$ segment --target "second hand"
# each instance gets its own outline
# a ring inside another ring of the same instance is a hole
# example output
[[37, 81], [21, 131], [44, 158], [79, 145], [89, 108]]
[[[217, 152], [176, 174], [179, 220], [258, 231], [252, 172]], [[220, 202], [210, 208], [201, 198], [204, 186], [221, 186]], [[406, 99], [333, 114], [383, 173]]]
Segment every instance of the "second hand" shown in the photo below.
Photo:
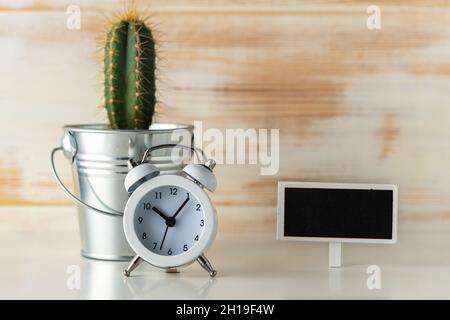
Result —
[[162, 250], [163, 244], [165, 240], [168, 230], [169, 227], [167, 225], [165, 231], [160, 247], [160, 250]]

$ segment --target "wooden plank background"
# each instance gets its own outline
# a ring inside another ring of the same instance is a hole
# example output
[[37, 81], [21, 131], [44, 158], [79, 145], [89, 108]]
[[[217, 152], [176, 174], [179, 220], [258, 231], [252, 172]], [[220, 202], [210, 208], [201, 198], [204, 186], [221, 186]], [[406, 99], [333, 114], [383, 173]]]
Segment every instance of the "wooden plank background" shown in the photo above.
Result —
[[[158, 109], [157, 122], [191, 122], [202, 119], [205, 128], [280, 128], [280, 170], [276, 176], [261, 176], [257, 165], [218, 166], [219, 189], [214, 196], [224, 228], [231, 230], [274, 230], [277, 180], [397, 183], [400, 189], [400, 219], [420, 222], [426, 220], [450, 220], [450, 6], [448, 1], [276, 1], [200, 0], [138, 1], [138, 5], [151, 13], [153, 22], [157, 25], [162, 54], [160, 93], [164, 104]], [[26, 0], [22, 1], [0, 1], [0, 205], [16, 212], [17, 208], [73, 206], [51, 178], [48, 158], [50, 149], [59, 143], [62, 124], [105, 122], [105, 114], [101, 107], [101, 91], [96, 40], [105, 26], [105, 15], [119, 8], [119, 1], [99, 1]], [[81, 5], [82, 30], [68, 30], [66, 9], [69, 4]], [[382, 30], [366, 29], [367, 6], [372, 4], [381, 6]], [[58, 162], [67, 183], [71, 180], [67, 163], [62, 159]]]

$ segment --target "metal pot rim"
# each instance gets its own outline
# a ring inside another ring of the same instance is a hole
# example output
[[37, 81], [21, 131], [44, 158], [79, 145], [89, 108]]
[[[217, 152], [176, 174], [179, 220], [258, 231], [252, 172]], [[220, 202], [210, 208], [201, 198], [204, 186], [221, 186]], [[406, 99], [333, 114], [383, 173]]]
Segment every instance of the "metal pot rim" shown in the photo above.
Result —
[[120, 134], [139, 133], [156, 133], [171, 132], [175, 130], [188, 130], [192, 131], [195, 126], [187, 124], [171, 123], [154, 123], [147, 129], [111, 129], [108, 125], [104, 124], [87, 124], [71, 125], [67, 125], [63, 126], [63, 131], [78, 132], [85, 132], [108, 133]]

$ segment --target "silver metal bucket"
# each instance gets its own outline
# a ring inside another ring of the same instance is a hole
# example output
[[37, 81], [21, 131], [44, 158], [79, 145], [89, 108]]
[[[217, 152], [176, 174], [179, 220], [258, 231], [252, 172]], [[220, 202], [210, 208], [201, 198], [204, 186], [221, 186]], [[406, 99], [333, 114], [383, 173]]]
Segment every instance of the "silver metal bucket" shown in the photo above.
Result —
[[[174, 124], [157, 124], [152, 126], [147, 130], [124, 130], [110, 129], [104, 125], [75, 125], [63, 127], [64, 132], [61, 147], [53, 149], [51, 159], [53, 172], [57, 181], [70, 197], [78, 203], [79, 228], [81, 237], [81, 252], [84, 257], [106, 260], [130, 260], [134, 255], [125, 238], [122, 222], [123, 211], [129, 196], [124, 187], [124, 180], [128, 171], [127, 164], [128, 159], [140, 159], [147, 148], [158, 145], [173, 143], [183, 144], [189, 147], [193, 147], [193, 126]], [[54, 167], [54, 153], [61, 150], [71, 163], [75, 190], [75, 194], [71, 193], [62, 183]], [[181, 162], [173, 159], [171, 149], [159, 150], [152, 154], [150, 161], [160, 169], [162, 174], [175, 172], [183, 168]], [[183, 141], [173, 141], [173, 133], [178, 130], [182, 130]]]

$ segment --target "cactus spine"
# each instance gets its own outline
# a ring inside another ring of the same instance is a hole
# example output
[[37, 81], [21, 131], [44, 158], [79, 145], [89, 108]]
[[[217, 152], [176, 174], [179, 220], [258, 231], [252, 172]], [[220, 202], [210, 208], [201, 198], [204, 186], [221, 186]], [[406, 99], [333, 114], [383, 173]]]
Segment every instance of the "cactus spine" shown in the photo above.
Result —
[[155, 70], [156, 66], [156, 58], [155, 43], [151, 31], [144, 22], [136, 17], [127, 17], [114, 24], [107, 35], [104, 51], [104, 73], [105, 89], [104, 94], [106, 107], [111, 127], [121, 129], [146, 129], [151, 124], [156, 102]]

